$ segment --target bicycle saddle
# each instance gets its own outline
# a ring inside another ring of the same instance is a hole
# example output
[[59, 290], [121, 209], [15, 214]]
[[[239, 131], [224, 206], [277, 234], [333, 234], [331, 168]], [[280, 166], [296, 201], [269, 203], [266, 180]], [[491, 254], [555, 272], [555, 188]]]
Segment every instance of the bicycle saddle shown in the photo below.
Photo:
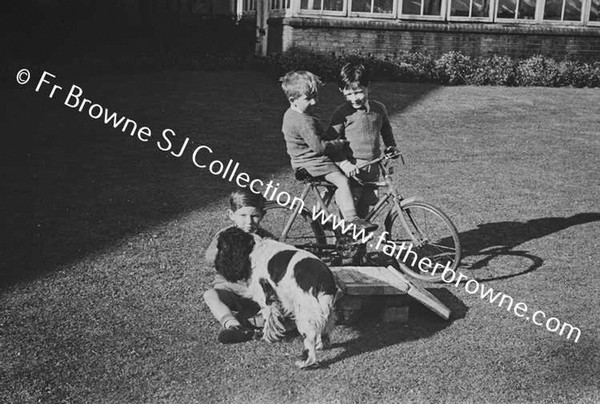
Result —
[[325, 181], [325, 180], [324, 176], [320, 176], [314, 177], [310, 174], [308, 172], [305, 168], [300, 168], [296, 170], [295, 171], [295, 178], [300, 181], [311, 182], [321, 182]]

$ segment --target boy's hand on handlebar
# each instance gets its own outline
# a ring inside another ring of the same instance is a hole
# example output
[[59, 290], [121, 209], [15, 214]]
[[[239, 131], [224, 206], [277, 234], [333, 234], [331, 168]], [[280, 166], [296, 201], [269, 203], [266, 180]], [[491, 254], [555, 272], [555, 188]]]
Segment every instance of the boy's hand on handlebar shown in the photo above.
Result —
[[387, 158], [396, 159], [400, 156], [400, 152], [397, 148], [396, 146], [390, 146], [385, 149], [384, 154], [385, 154]]
[[348, 161], [342, 161], [339, 166], [347, 177], [351, 177], [357, 175], [359, 171], [359, 168], [354, 164]]

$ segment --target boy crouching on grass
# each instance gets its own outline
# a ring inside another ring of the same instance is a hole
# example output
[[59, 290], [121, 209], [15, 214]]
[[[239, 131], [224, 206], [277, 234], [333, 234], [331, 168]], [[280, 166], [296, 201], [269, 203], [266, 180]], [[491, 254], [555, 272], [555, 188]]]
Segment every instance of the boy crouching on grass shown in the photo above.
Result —
[[[234, 283], [229, 282], [220, 274], [216, 273], [213, 287], [205, 292], [203, 296], [206, 303], [214, 316], [223, 327], [218, 335], [218, 341], [225, 344], [248, 341], [253, 338], [254, 332], [253, 327], [262, 327], [263, 318], [259, 313], [260, 309], [259, 305], [250, 299], [243, 297], [244, 293], [247, 289], [247, 284], [242, 281]], [[260, 228], [260, 223], [264, 215], [265, 200], [261, 194], [256, 194], [246, 189], [233, 191], [229, 199], [230, 205], [228, 212], [229, 219], [234, 223], [227, 228], [237, 227], [248, 233], [253, 233], [261, 237], [275, 238], [272, 234]], [[214, 237], [206, 251], [205, 258], [208, 265], [213, 268], [217, 252], [217, 245], [219, 234], [228, 228], [219, 231]]]

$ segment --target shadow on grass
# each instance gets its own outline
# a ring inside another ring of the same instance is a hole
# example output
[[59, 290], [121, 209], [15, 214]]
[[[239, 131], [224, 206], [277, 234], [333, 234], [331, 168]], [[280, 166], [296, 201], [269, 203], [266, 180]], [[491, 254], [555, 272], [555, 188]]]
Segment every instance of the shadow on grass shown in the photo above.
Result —
[[359, 336], [348, 341], [332, 344], [330, 349], [343, 348], [343, 352], [335, 357], [322, 361], [321, 366], [326, 368], [335, 363], [366, 353], [380, 350], [387, 347], [411, 341], [427, 338], [448, 327], [455, 321], [464, 318], [468, 310], [467, 306], [447, 289], [428, 289], [428, 291], [450, 308], [452, 314], [449, 320], [444, 320], [416, 301], [411, 301], [409, 308], [409, 320], [407, 324], [383, 323], [379, 312], [367, 309], [351, 321], [350, 327], [358, 332]]
[[[226, 162], [231, 159], [253, 178], [276, 179], [285, 170], [289, 170], [289, 161], [280, 129], [286, 103], [278, 82], [258, 72], [181, 72], [103, 75], [94, 77], [78, 77], [76, 83], [94, 103], [151, 129], [152, 140], [144, 142], [89, 116], [86, 109], [81, 112], [63, 105], [69, 85], [69, 76], [53, 70], [56, 77], [53, 81], [65, 87], [64, 92], [48, 100], [48, 94], [34, 93], [34, 86], [14, 87], [0, 92], [3, 98], [10, 99], [0, 120], [0, 132], [9, 134], [0, 153], [0, 289], [76, 264], [81, 259], [127, 242], [128, 237], [137, 236], [151, 228], [165, 224], [189, 212], [200, 212], [213, 202], [221, 203], [236, 185], [193, 165], [191, 149], [178, 158], [159, 150], [155, 142], [162, 140], [161, 132], [168, 127], [176, 132], [172, 150], [178, 152], [187, 136], [198, 145], [209, 145], [215, 152], [205, 157], [206, 164], [217, 159]], [[389, 115], [398, 113], [432, 91], [437, 86], [405, 84], [388, 89], [382, 85], [376, 98], [388, 103]], [[325, 120], [342, 100], [336, 86], [331, 84], [322, 89], [320, 116]], [[198, 218], [206, 227], [221, 225], [211, 214], [198, 213]], [[203, 244], [206, 231], [205, 227], [198, 229], [197, 243]], [[291, 185], [282, 182], [280, 189]]]
[[570, 227], [600, 220], [600, 213], [595, 212], [579, 213], [569, 217], [554, 217], [535, 219], [524, 222], [506, 222], [488, 223], [480, 225], [475, 229], [460, 233], [460, 237], [464, 260], [461, 269], [464, 273], [479, 281], [487, 281], [505, 279], [525, 274], [536, 270], [542, 266], [544, 259], [532, 254], [526, 250], [515, 250], [514, 248], [526, 242], [544, 237], [550, 234], [558, 232]]

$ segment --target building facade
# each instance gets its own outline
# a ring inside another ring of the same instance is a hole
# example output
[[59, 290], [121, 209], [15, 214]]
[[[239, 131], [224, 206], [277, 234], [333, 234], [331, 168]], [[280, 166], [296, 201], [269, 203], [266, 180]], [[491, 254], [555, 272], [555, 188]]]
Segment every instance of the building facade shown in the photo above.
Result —
[[240, 20], [256, 24], [256, 54], [283, 53], [292, 48], [304, 48], [315, 51], [339, 54], [356, 52], [393, 55], [405, 51], [415, 51], [439, 54], [451, 51], [459, 51], [472, 56], [485, 56], [495, 54], [523, 57], [539, 54], [557, 58], [570, 57], [586, 60], [600, 60], [600, 0], [237, 0], [236, 11]]

